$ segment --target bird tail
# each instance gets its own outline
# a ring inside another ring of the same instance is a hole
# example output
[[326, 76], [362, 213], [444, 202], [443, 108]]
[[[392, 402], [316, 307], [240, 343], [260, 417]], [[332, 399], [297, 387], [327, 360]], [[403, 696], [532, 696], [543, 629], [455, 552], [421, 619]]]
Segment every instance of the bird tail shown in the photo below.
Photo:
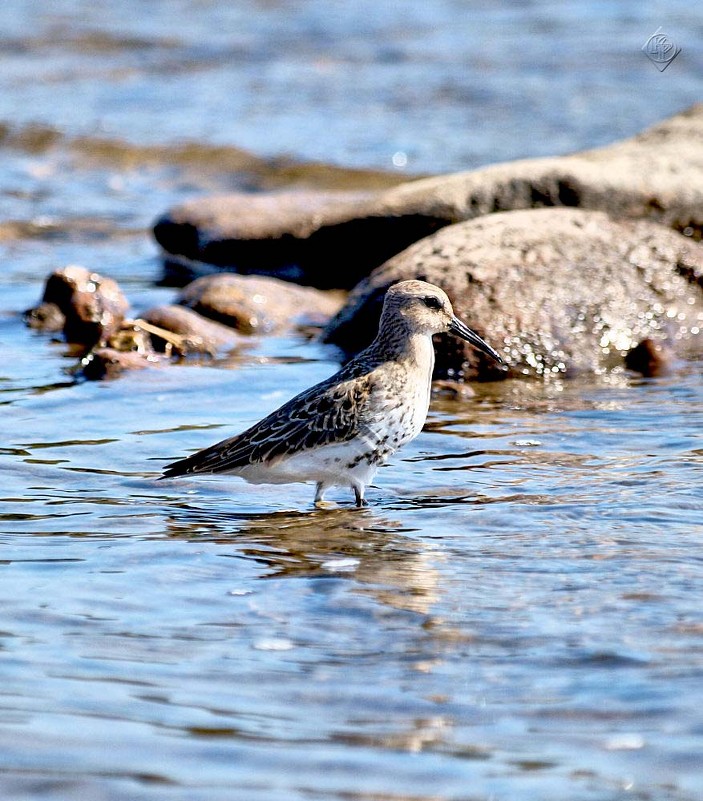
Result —
[[162, 475], [158, 477], [158, 480], [186, 475], [191, 473], [198, 472], [197, 467], [197, 460], [192, 457], [186, 457], [169, 464], [164, 467], [164, 471]]
[[170, 478], [197, 473], [201, 474], [206, 473], [210, 474], [215, 473], [229, 472], [240, 464], [237, 460], [228, 455], [226, 446], [230, 446], [238, 438], [231, 438], [221, 442], [166, 465], [163, 474], [160, 478]]

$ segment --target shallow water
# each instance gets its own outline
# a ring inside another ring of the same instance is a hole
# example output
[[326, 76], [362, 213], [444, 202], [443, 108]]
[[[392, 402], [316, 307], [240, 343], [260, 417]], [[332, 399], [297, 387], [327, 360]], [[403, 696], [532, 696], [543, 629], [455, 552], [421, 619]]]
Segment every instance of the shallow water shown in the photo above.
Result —
[[[694, 369], [676, 379], [592, 385], [482, 387], [475, 399], [434, 405], [427, 430], [380, 474], [367, 511], [341, 507], [331, 512], [310, 511], [311, 487], [272, 488], [219, 479], [156, 483], [158, 460], [211, 441], [278, 402], [285, 391], [322, 375], [333, 365], [321, 360], [281, 365], [244, 359], [238, 370], [182, 367], [105, 384], [70, 386], [21, 397], [5, 408], [2, 519], [2, 709], [0, 768], [6, 797], [173, 798], [248, 798], [609, 798], [620, 797], [690, 799], [699, 797], [703, 649], [701, 527], [703, 391]], [[290, 357], [295, 346], [267, 343]], [[222, 408], [227, 396], [237, 398], [236, 408]]]
[[[388, 180], [345, 168], [390, 168], [401, 152], [398, 174], [446, 170], [603, 144], [685, 107], [699, 95], [701, 15], [685, 4], [591, 4], [576, 10], [560, 5], [456, 3], [355, 4], [215, 3], [136, 3], [8, 3], [0, 7], [0, 122], [6, 122], [0, 165], [0, 345], [0, 679], [0, 796], [10, 799], [280, 800], [399, 801], [607, 801], [624, 798], [693, 801], [703, 796], [703, 492], [703, 384], [700, 363], [683, 364], [672, 376], [647, 380], [617, 374], [590, 381], [479, 385], [474, 399], [434, 400], [426, 431], [378, 474], [369, 510], [351, 510], [349, 492], [332, 493], [340, 508], [325, 513], [311, 510], [312, 487], [255, 487], [223, 478], [156, 482], [162, 463], [234, 432], [337, 368], [333, 352], [303, 338], [270, 338], [216, 361], [145, 371], [108, 384], [73, 383], [66, 347], [24, 329], [17, 313], [35, 303], [48, 270], [76, 261], [118, 279], [138, 310], [173, 298], [173, 290], [155, 286], [160, 270], [147, 225], [170, 204], [202, 192], [298, 183], [344, 185]], [[685, 50], [665, 73], [656, 72], [638, 47], [661, 24]], [[295, 159], [332, 161], [339, 169], [319, 172]]]

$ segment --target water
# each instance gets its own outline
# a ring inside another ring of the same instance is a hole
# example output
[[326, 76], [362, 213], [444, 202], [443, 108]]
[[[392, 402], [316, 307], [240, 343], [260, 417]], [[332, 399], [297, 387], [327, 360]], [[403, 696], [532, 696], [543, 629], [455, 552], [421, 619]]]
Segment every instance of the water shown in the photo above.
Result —
[[[475, 398], [459, 402], [435, 399], [425, 432], [378, 474], [369, 510], [350, 510], [348, 492], [331, 493], [341, 507], [325, 513], [310, 510], [312, 487], [253, 487], [227, 478], [155, 482], [162, 462], [234, 432], [337, 368], [330, 350], [296, 337], [266, 339], [223, 359], [143, 372], [105, 384], [73, 384], [66, 346], [25, 330], [17, 313], [36, 302], [48, 270], [76, 261], [118, 279], [138, 310], [174, 296], [153, 283], [160, 270], [147, 227], [168, 205], [203, 192], [290, 184], [358, 185], [384, 179], [346, 168], [385, 168], [407, 156], [397, 175], [464, 168], [502, 159], [575, 150], [623, 137], [699, 99], [701, 14], [682, 3], [562, 5], [439, 3], [372, 4], [163, 2], [119, 4], [9, 1], [0, 10], [3, 68], [0, 72], [1, 201], [0, 405], [0, 795], [7, 799], [339, 801], [611, 801], [615, 799], [694, 801], [703, 795], [703, 558], [703, 388], [699, 362], [666, 377], [644, 380], [620, 374], [596, 381], [480, 385]], [[677, 61], [660, 75], [638, 49], [659, 24], [684, 47]], [[330, 172], [295, 166], [295, 159], [318, 159], [338, 166]]]

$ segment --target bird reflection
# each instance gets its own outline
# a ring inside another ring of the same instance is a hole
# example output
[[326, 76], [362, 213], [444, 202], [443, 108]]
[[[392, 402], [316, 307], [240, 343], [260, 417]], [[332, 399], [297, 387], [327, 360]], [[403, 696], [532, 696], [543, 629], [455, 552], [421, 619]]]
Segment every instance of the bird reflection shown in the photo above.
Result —
[[437, 600], [438, 572], [436, 565], [439, 555], [432, 545], [409, 536], [415, 530], [379, 515], [375, 510], [344, 508], [312, 512], [276, 511], [269, 513], [243, 513], [221, 512], [178, 502], [166, 519], [167, 537], [236, 546], [240, 556], [256, 562], [266, 568], [260, 578], [278, 578], [343, 576], [371, 590], [378, 600], [395, 608], [426, 613]]

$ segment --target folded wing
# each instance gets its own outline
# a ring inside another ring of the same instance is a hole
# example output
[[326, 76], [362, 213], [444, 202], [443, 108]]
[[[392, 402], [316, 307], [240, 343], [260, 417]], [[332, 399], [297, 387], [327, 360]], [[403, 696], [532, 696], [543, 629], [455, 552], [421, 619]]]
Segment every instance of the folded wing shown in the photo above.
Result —
[[271, 463], [296, 452], [337, 442], [350, 440], [359, 433], [360, 415], [369, 392], [369, 381], [352, 381], [331, 384], [324, 382], [294, 398], [253, 426], [241, 433], [166, 466], [162, 478], [198, 473], [215, 473], [235, 471], [248, 465], [265, 462]]

